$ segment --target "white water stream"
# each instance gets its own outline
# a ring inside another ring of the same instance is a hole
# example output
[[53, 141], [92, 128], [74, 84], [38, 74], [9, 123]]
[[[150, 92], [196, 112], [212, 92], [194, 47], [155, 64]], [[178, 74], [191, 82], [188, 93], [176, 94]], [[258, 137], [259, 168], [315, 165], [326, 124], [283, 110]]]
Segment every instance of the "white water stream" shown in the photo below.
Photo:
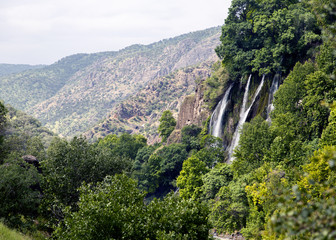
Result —
[[215, 136], [216, 137], [221, 137], [222, 131], [222, 126], [223, 116], [225, 112], [228, 103], [228, 99], [232, 86], [234, 85], [231, 85], [226, 91], [222, 99], [217, 106], [214, 111], [211, 117], [210, 124], [210, 129], [211, 135]]
[[274, 108], [273, 101], [275, 92], [277, 91], [279, 87], [279, 83], [280, 75], [278, 74], [276, 74], [273, 79], [271, 87], [269, 91], [268, 105], [267, 108], [267, 122], [271, 122], [271, 120], [270, 115]]
[[231, 144], [228, 150], [229, 159], [229, 163], [231, 163], [233, 159], [232, 155], [233, 151], [238, 144], [239, 142], [240, 136], [240, 132], [243, 124], [245, 123], [251, 109], [253, 105], [263, 86], [264, 82], [265, 75], [263, 75], [262, 80], [257, 89], [254, 95], [251, 103], [249, 107], [246, 109], [246, 104], [248, 100], [248, 95], [251, 77], [253, 75], [250, 75], [245, 89], [243, 102], [240, 113], [240, 118], [232, 139]]

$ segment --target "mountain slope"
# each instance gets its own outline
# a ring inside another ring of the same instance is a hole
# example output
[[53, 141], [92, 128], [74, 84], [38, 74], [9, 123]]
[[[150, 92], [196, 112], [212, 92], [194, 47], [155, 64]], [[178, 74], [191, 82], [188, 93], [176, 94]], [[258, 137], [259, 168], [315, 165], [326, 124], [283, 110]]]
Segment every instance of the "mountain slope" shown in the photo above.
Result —
[[157, 129], [159, 124], [159, 120], [164, 110], [170, 110], [176, 118], [178, 113], [178, 110], [185, 96], [194, 92], [195, 90], [196, 83], [205, 79], [211, 74], [213, 61], [208, 62], [205, 62], [195, 67], [190, 67], [179, 70], [167, 76], [158, 78], [154, 80], [132, 97], [122, 102], [115, 107], [104, 121], [98, 124], [85, 134], [89, 138], [95, 139], [106, 136], [108, 134], [117, 134], [123, 132], [136, 133], [140, 133], [146, 136], [151, 144], [158, 139]]
[[15, 108], [29, 112], [29, 109], [35, 105], [55, 95], [67, 82], [70, 77], [79, 70], [90, 64], [103, 55], [104, 54], [76, 54], [62, 59], [52, 65], [46, 66], [40, 69], [29, 70], [7, 76], [0, 77], [0, 99], [1, 99], [15, 107]]
[[38, 120], [31, 116], [21, 111], [16, 109], [9, 105], [6, 105], [6, 109], [8, 110], [7, 117], [8, 122], [5, 135], [8, 137], [11, 136], [15, 136], [14, 145], [18, 144], [18, 137], [22, 141], [28, 141], [29, 138], [36, 137], [40, 138], [43, 143], [47, 146], [49, 145], [53, 137], [57, 136], [48, 129], [42, 126], [42, 125]]
[[73, 136], [84, 131], [106, 116], [115, 104], [133, 95], [151, 81], [158, 77], [164, 76], [180, 68], [195, 65], [216, 57], [214, 49], [219, 43], [220, 28], [218, 27], [187, 34], [148, 45], [134, 45], [119, 51], [94, 54], [80, 54], [68, 57], [59, 61], [59, 62], [36, 71], [29, 71], [8, 77], [0, 78], [0, 84], [1, 90], [0, 97], [15, 107], [26, 111], [37, 118], [50, 129], [64, 136]]
[[13, 74], [29, 70], [42, 68], [45, 66], [43, 65], [36, 65], [18, 64], [0, 64], [0, 76], [4, 76], [6, 75]]

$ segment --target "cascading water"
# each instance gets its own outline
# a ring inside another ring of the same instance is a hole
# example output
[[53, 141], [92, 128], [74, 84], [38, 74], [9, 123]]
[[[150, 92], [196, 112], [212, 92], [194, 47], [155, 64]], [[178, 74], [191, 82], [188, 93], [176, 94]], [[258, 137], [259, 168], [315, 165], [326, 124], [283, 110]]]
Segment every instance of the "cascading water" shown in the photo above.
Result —
[[268, 103], [267, 110], [267, 122], [271, 122], [270, 114], [273, 110], [274, 108], [273, 101], [275, 92], [277, 91], [279, 87], [279, 83], [280, 75], [278, 74], [276, 74], [273, 79], [271, 87], [269, 93]]
[[214, 111], [211, 117], [210, 124], [210, 129], [211, 135], [215, 136], [216, 137], [221, 137], [222, 127], [223, 116], [225, 112], [228, 103], [228, 99], [232, 86], [234, 85], [231, 85], [226, 91], [222, 99], [217, 106]]
[[232, 139], [231, 144], [228, 150], [229, 160], [230, 163], [233, 160], [232, 155], [233, 151], [238, 144], [239, 143], [240, 135], [240, 130], [243, 124], [244, 124], [253, 105], [263, 86], [264, 82], [265, 75], [263, 75], [262, 80], [257, 89], [254, 95], [251, 103], [247, 110], [246, 109], [246, 105], [248, 98], [249, 87], [251, 78], [251, 75], [250, 75], [247, 83], [244, 95], [243, 102], [240, 113], [240, 118]]

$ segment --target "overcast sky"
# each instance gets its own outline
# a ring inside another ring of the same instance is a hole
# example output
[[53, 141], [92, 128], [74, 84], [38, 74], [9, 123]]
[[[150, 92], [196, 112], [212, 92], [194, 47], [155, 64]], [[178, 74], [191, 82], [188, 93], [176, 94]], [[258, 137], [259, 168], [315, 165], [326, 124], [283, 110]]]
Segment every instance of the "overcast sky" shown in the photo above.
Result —
[[0, 63], [50, 64], [66, 56], [77, 53], [88, 53], [104, 51], [114, 51], [136, 43], [147, 44], [193, 31], [201, 30], [223, 24], [232, 0], [96, 0], [0, 0]]

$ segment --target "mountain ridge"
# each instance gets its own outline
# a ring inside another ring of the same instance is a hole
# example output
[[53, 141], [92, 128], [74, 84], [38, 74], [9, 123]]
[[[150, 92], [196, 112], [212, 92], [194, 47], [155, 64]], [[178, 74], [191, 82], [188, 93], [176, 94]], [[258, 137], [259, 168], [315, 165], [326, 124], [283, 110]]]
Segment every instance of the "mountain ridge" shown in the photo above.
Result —
[[193, 32], [147, 45], [133, 45], [116, 52], [104, 52], [92, 54], [76, 54], [61, 59], [55, 63], [37, 71], [29, 71], [0, 78], [0, 87], [5, 90], [0, 92], [0, 96], [5, 102], [38, 118], [45, 126], [63, 136], [71, 137], [84, 132], [107, 115], [115, 104], [131, 96], [144, 87], [148, 83], [156, 78], [164, 76], [184, 67], [196, 65], [215, 57], [214, 48], [219, 44], [220, 26], [201, 31]]

